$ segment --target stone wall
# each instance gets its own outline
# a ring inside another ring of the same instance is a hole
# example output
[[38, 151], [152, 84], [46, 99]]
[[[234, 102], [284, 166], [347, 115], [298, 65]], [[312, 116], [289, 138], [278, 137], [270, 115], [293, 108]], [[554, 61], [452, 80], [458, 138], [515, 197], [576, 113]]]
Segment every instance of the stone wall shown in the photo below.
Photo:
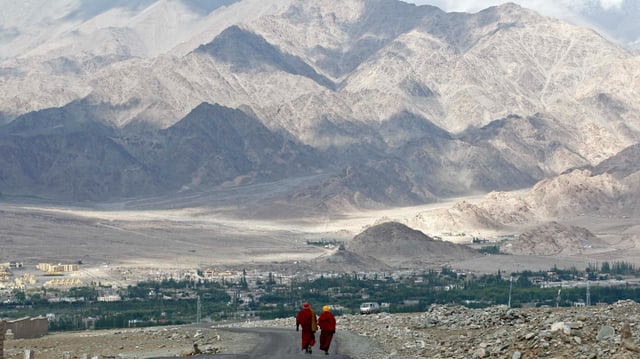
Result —
[[33, 318], [28, 317], [20, 319], [5, 321], [5, 329], [3, 332], [3, 336], [6, 331], [11, 330], [15, 339], [29, 339], [42, 337], [48, 334], [48, 319], [45, 317], [41, 317]]

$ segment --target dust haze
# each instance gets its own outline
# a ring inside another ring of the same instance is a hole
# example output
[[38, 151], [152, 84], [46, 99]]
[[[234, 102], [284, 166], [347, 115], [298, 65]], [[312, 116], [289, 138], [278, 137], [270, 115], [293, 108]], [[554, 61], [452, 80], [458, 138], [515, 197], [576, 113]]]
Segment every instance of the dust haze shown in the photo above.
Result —
[[[290, 208], [277, 219], [254, 219], [243, 217], [244, 208], [259, 206], [255, 201], [240, 202], [240, 195], [226, 202], [219, 196], [217, 202], [206, 196], [194, 196], [186, 204], [163, 198], [97, 205], [89, 207], [18, 203], [10, 200], [0, 204], [0, 262], [17, 261], [31, 266], [41, 262], [81, 263], [81, 270], [70, 275], [121, 286], [157, 272], [214, 268], [219, 270], [249, 268], [292, 272], [315, 269], [312, 264], [335, 253], [337, 247], [310, 245], [324, 240], [339, 243], [346, 243], [370, 226], [387, 221], [404, 223], [432, 237], [453, 242], [470, 244], [473, 237], [505, 245], [522, 233], [535, 227], [535, 223], [499, 228], [466, 222], [453, 231], [451, 222], [442, 217], [444, 212], [462, 203], [471, 204], [482, 202], [484, 196], [457, 198], [428, 205], [370, 211], [365, 210], [305, 216], [300, 209]], [[571, 253], [564, 251], [555, 255], [487, 255], [449, 263], [452, 268], [464, 271], [483, 272], [531, 270], [545, 270], [554, 266], [584, 268], [590, 264], [606, 261], [625, 261], [640, 265], [640, 227], [636, 218], [582, 216], [564, 219], [562, 224], [587, 229], [598, 239], [598, 245]], [[555, 234], [540, 231], [546, 235], [535, 240], [551, 240]], [[450, 223], [443, 230], [436, 230], [446, 222]], [[332, 267], [331, 271], [340, 271], [340, 267]]]

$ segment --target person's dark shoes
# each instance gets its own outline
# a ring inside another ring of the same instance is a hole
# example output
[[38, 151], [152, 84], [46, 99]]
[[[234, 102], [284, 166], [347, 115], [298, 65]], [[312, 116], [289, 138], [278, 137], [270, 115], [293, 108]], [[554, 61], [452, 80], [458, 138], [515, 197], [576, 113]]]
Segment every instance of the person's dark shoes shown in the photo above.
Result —
[[325, 355], [329, 355], [329, 354], [328, 350], [325, 350]]

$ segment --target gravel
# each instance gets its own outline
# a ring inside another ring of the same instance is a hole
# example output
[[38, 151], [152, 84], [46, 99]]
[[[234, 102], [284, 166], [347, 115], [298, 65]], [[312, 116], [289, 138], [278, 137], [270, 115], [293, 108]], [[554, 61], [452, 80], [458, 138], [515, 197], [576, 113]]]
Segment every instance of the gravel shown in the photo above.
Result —
[[[554, 358], [617, 359], [640, 358], [637, 338], [639, 329], [636, 323], [640, 322], [640, 305], [630, 299], [609, 305], [565, 308], [509, 308], [504, 305], [475, 310], [455, 305], [432, 305], [425, 312], [404, 314], [343, 315], [337, 317], [336, 340], [339, 352], [355, 359], [410, 358], [507, 358], [515, 359], [536, 358]], [[217, 354], [249, 353], [256, 334], [231, 332], [225, 328], [295, 328], [294, 318], [265, 321], [250, 321], [238, 323], [214, 324], [205, 328], [183, 327], [162, 327], [52, 334], [39, 339], [23, 340], [6, 340], [5, 345], [5, 358], [23, 358], [25, 349], [35, 350], [37, 359], [90, 357], [143, 358], [157, 356], [184, 356], [192, 353], [194, 342], [204, 353]]]
[[[625, 300], [609, 305], [563, 308], [524, 308], [520, 309], [497, 306], [481, 309], [471, 309], [457, 305], [433, 305], [423, 313], [396, 314], [346, 315], [337, 318], [338, 333], [351, 333], [343, 336], [346, 340], [341, 349], [355, 358], [369, 359], [384, 358], [522, 358], [612, 358], [617, 359], [640, 358], [640, 351], [637, 342], [639, 327], [635, 324], [640, 322], [640, 305], [632, 300]], [[292, 327], [294, 321], [290, 318], [271, 321], [243, 323], [242, 326], [267, 326]], [[623, 329], [626, 325], [630, 330], [630, 338], [625, 339]]]

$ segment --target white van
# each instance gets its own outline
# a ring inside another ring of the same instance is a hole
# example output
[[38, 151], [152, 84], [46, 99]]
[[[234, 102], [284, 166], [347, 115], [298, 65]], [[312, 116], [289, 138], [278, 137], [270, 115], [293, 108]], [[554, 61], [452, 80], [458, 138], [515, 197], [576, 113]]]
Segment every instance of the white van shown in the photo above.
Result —
[[360, 314], [368, 314], [379, 313], [380, 311], [380, 307], [379, 303], [375, 302], [365, 302], [360, 305]]

